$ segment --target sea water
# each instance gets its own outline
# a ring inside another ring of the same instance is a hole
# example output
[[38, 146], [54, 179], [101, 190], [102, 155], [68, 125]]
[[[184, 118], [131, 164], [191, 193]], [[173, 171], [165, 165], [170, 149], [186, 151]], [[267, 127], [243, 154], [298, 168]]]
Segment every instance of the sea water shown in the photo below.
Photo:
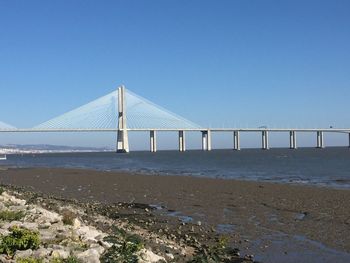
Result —
[[93, 169], [107, 171], [122, 171], [149, 174], [172, 175], [195, 176], [229, 179], [264, 181], [299, 184], [306, 184], [340, 188], [350, 188], [350, 149], [343, 147], [332, 147], [323, 149], [301, 148], [295, 150], [287, 149], [272, 149], [268, 150], [252, 149], [244, 149], [240, 151], [226, 150], [213, 150], [209, 152], [196, 150], [183, 152], [173, 151], [161, 151], [154, 153], [137, 151], [126, 154], [119, 154], [112, 152], [66, 153], [8, 155], [6, 161], [1, 161], [0, 166], [23, 167], [51, 167], [74, 168]]

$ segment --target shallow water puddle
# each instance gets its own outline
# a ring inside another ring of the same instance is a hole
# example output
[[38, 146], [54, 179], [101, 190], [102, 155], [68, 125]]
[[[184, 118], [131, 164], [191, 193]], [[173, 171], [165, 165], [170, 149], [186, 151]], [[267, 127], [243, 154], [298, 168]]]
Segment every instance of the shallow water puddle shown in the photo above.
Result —
[[287, 263], [302, 262], [316, 263], [337, 262], [350, 262], [350, 253], [337, 250], [330, 248], [319, 242], [309, 239], [304, 236], [296, 235], [291, 236], [278, 232], [272, 234], [266, 235], [261, 238], [251, 241], [248, 249], [241, 249], [241, 251], [249, 254], [253, 253], [255, 255], [254, 259], [258, 261], [274, 263], [281, 262]]

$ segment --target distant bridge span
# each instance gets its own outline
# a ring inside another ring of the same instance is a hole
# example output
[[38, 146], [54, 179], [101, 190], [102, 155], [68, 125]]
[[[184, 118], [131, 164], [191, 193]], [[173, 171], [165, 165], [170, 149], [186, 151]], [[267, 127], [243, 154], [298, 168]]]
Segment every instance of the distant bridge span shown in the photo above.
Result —
[[0, 122], [0, 132], [5, 133], [31, 133], [54, 132], [117, 132], [117, 152], [129, 152], [128, 132], [150, 132], [150, 152], [157, 152], [157, 132], [178, 132], [179, 142], [179, 151], [184, 152], [186, 148], [185, 132], [202, 132], [202, 149], [208, 151], [212, 150], [211, 135], [212, 132], [233, 132], [233, 150], [240, 150], [240, 133], [245, 132], [261, 132], [262, 136], [262, 149], [269, 150], [269, 132], [288, 132], [290, 140], [290, 149], [297, 149], [296, 136], [297, 132], [316, 132], [316, 148], [324, 148], [324, 133], [348, 133], [349, 145], [350, 148], [350, 128], [205, 128], [160, 107], [147, 100], [132, 93], [121, 86], [118, 90], [82, 106], [43, 123], [32, 128], [15, 128]]

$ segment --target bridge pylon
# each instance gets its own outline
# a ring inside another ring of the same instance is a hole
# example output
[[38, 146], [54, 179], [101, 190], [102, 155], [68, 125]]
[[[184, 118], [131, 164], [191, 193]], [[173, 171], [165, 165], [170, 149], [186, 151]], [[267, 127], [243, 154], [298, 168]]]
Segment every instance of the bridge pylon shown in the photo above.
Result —
[[125, 92], [125, 88], [123, 85], [118, 88], [117, 93], [118, 91], [118, 121], [117, 142], [117, 153], [128, 153], [129, 151], [128, 135], [126, 119], [126, 109]]

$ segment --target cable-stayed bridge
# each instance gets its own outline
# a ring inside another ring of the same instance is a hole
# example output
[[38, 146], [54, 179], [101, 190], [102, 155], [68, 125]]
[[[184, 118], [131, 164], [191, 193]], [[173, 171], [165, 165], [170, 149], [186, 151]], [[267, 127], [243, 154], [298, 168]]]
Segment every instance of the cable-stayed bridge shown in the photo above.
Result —
[[150, 152], [157, 152], [157, 132], [166, 131], [178, 131], [179, 151], [186, 151], [186, 146], [185, 133], [188, 131], [197, 131], [202, 133], [202, 149], [208, 151], [212, 149], [211, 136], [211, 132], [233, 132], [233, 150], [240, 150], [240, 132], [261, 132], [262, 144], [262, 149], [269, 149], [269, 132], [288, 132], [290, 141], [290, 149], [297, 149], [296, 136], [297, 132], [316, 132], [316, 148], [324, 148], [324, 132], [341, 133], [347, 133], [349, 140], [349, 148], [350, 146], [350, 129], [336, 129], [332, 128], [320, 129], [301, 129], [241, 128], [209, 128], [203, 127], [163, 108], [135, 94], [121, 86], [117, 90], [86, 104], [40, 124], [33, 127], [25, 129], [21, 128], [16, 128], [6, 123], [0, 122], [0, 132], [117, 132], [117, 152], [129, 152], [129, 145], [128, 132], [133, 131], [146, 131], [150, 132]]

